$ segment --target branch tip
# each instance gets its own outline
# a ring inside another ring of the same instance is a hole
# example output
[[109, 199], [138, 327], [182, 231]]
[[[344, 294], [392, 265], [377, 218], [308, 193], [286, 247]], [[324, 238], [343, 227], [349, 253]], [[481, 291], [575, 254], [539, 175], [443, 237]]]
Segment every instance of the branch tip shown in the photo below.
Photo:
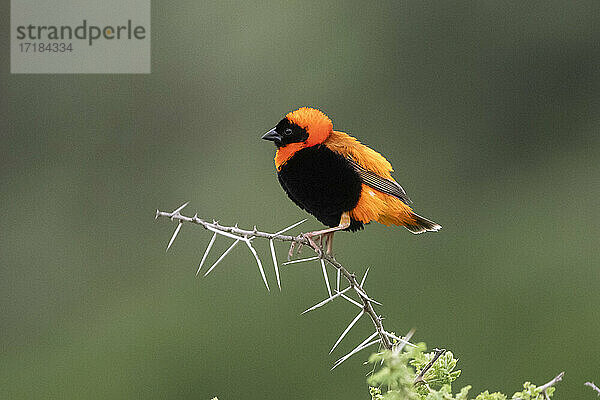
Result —
[[566, 372], [561, 372], [549, 382], [537, 388], [542, 393], [544, 393], [545, 397], [548, 397], [546, 390], [554, 385], [558, 382], [561, 381], [565, 373]]

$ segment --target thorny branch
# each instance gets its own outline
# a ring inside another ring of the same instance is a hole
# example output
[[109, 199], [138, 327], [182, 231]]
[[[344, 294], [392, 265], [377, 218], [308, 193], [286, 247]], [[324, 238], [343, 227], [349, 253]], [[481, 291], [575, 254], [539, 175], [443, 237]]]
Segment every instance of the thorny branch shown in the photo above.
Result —
[[[163, 216], [179, 222], [167, 246], [168, 251], [181, 229], [183, 223], [197, 224], [214, 233], [201, 260], [196, 274], [199, 273], [218, 235], [235, 240], [230, 246], [205, 273], [207, 275], [228, 255], [239, 242], [244, 242], [254, 256], [266, 288], [270, 290], [260, 258], [252, 244], [253, 239], [260, 238], [269, 240], [270, 250], [279, 288], [281, 291], [279, 268], [273, 244], [274, 240], [293, 243], [297, 246], [305, 246], [311, 248], [318, 256], [303, 259], [290, 261], [284, 264], [313, 261], [318, 260], [321, 264], [329, 297], [303, 312], [312, 311], [337, 298], [341, 298], [361, 308], [360, 313], [352, 320], [331, 349], [332, 352], [352, 327], [364, 314], [368, 315], [376, 331], [350, 352], [335, 363], [332, 369], [336, 367], [348, 358], [359, 351], [372, 345], [378, 343], [384, 348], [389, 350], [397, 346], [403, 345], [415, 346], [406, 339], [399, 337], [385, 330], [382, 317], [375, 312], [373, 304], [381, 304], [369, 296], [364, 287], [368, 269], [360, 282], [355, 275], [349, 271], [331, 255], [327, 254], [319, 247], [314, 247], [302, 234], [295, 236], [284, 234], [306, 220], [301, 221], [275, 233], [271, 233], [259, 231], [255, 226], [252, 230], [242, 229], [237, 226], [223, 226], [217, 221], [210, 222], [201, 218], [196, 214], [191, 217], [180, 214], [188, 203], [186, 203], [172, 212], [156, 211], [156, 219]], [[335, 288], [331, 288], [326, 270], [326, 265], [332, 266], [336, 271], [337, 278]], [[349, 286], [341, 290], [340, 279], [342, 275], [347, 282]], [[347, 296], [353, 291], [358, 297], [359, 301]]]
[[[304, 222], [303, 220], [275, 233], [271, 233], [259, 231], [255, 225], [252, 230], [242, 229], [237, 226], [224, 226], [215, 221], [210, 222], [202, 219], [196, 214], [192, 217], [185, 216], [180, 213], [188, 204], [188, 202], [171, 212], [156, 211], [156, 218], [165, 217], [179, 221], [167, 247], [168, 251], [181, 229], [183, 223], [190, 223], [199, 225], [214, 233], [199, 264], [196, 275], [200, 272], [218, 236], [223, 236], [234, 240], [227, 250], [217, 259], [204, 275], [208, 275], [236, 246], [240, 241], [244, 242], [256, 260], [260, 273], [267, 290], [270, 290], [260, 257], [251, 243], [253, 239], [260, 238], [269, 240], [269, 245], [278, 285], [281, 291], [280, 273], [274, 246], [274, 240], [293, 243], [296, 247], [307, 246], [315, 252], [316, 256], [286, 262], [282, 265], [319, 260], [321, 264], [328, 294], [326, 299], [307, 309], [302, 314], [316, 309], [336, 299], [341, 298], [362, 309], [345, 329], [332, 347], [330, 354], [360, 318], [365, 314], [369, 316], [375, 329], [373, 333], [346, 355], [337, 360], [332, 369], [338, 366], [350, 357], [360, 351], [375, 344], [380, 344], [383, 348], [400, 352], [405, 345], [414, 346], [409, 340], [414, 332], [413, 329], [403, 338], [386, 331], [383, 325], [383, 318], [375, 312], [373, 304], [382, 305], [370, 297], [364, 288], [364, 284], [369, 270], [367, 269], [360, 282], [356, 279], [356, 275], [350, 272], [331, 255], [327, 254], [319, 246], [315, 247], [302, 234], [295, 236], [283, 234]], [[432, 359], [415, 378], [414, 384], [427, 384], [423, 376], [445, 352], [445, 349], [434, 349], [434, 355]], [[560, 372], [554, 379], [538, 388], [548, 400], [547, 389], [554, 385], [562, 379], [564, 372]], [[325, 265], [331, 265], [336, 271], [336, 282], [335, 289], [331, 288]], [[350, 286], [340, 289], [340, 279], [342, 275]], [[357, 295], [360, 302], [348, 296], [352, 290]], [[599, 389], [592, 383], [585, 383], [600, 393]]]

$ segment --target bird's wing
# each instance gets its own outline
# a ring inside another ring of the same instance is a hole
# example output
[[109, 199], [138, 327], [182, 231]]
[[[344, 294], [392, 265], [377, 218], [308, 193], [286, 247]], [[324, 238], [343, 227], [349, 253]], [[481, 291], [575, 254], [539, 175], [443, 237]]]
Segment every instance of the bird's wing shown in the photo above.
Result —
[[396, 197], [406, 204], [413, 202], [409, 198], [402, 186], [392, 179], [392, 180], [384, 178], [369, 170], [363, 167], [354, 160], [348, 160], [354, 169], [360, 176], [362, 183], [375, 189], [383, 193]]
[[411, 203], [411, 201], [402, 187], [392, 178], [391, 173], [393, 169], [391, 165], [381, 154], [362, 144], [355, 138], [342, 132], [333, 131], [328, 138], [323, 144], [332, 150], [346, 157], [351, 165], [361, 178], [362, 183], [375, 189], [383, 193], [396, 197], [406, 204]]

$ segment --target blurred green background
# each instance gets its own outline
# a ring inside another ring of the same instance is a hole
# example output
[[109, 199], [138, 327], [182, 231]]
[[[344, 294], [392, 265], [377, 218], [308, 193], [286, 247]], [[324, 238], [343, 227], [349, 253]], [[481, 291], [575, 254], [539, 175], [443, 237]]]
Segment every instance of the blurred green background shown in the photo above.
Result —
[[[195, 268], [211, 235], [198, 227], [184, 226], [170, 252], [164, 250], [176, 224], [166, 220], [153, 221], [155, 209], [171, 210], [189, 200], [188, 213], [273, 232], [306, 216], [286, 198], [274, 175], [272, 145], [258, 139], [288, 111], [304, 105], [318, 106], [333, 119], [335, 128], [352, 134], [386, 155], [396, 168], [395, 176], [412, 198], [418, 212], [444, 225], [440, 233], [415, 236], [403, 229], [372, 224], [360, 234], [340, 234], [336, 241], [337, 258], [359, 274], [371, 267], [366, 289], [384, 304], [385, 325], [400, 334], [416, 327], [415, 340], [454, 351], [464, 372], [456, 386], [473, 384], [473, 395], [485, 389], [514, 393], [526, 379], [542, 384], [564, 369], [567, 375], [558, 388], [556, 399], [593, 399], [596, 395], [582, 383], [600, 379], [600, 256], [598, 251], [600, 178], [600, 3], [596, 1], [377, 2], [187, 2], [153, 2], [151, 75], [10, 75], [9, 68], [8, 3], [2, 4], [1, 126], [0, 344], [0, 398], [125, 399], [366, 399], [365, 352], [330, 373], [331, 364], [371, 332], [365, 318], [331, 357], [327, 352], [356, 310], [343, 302], [300, 317], [300, 312], [326, 295], [318, 264], [283, 267], [281, 291], [266, 292], [250, 252], [240, 246], [207, 278], [195, 278]], [[268, 246], [256, 244], [269, 267]], [[320, 228], [312, 216], [302, 229]], [[222, 238], [215, 247], [224, 250], [230, 244]], [[268, 267], [268, 279], [275, 288], [274, 272]], [[282, 260], [287, 249], [281, 243], [277, 248]]]

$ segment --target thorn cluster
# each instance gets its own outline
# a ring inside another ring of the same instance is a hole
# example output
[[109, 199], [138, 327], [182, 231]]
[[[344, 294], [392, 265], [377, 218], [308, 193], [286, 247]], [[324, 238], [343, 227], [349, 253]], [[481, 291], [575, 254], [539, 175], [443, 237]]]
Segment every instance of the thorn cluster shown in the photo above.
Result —
[[[338, 366], [353, 355], [366, 348], [376, 344], [388, 350], [401, 351], [405, 345], [414, 346], [409, 341], [415, 331], [411, 330], [404, 338], [398, 337], [384, 329], [381, 316], [376, 313], [373, 306], [382, 304], [369, 296], [364, 287], [369, 269], [368, 267], [359, 283], [355, 274], [351, 273], [332, 256], [324, 252], [319, 246], [312, 243], [303, 235], [293, 236], [284, 234], [307, 220], [302, 220], [287, 227], [275, 233], [261, 232], [255, 225], [252, 230], [240, 229], [236, 223], [233, 227], [220, 225], [218, 221], [209, 222], [198, 217], [197, 213], [192, 217], [183, 216], [180, 212], [189, 204], [186, 203], [171, 212], [156, 211], [156, 218], [165, 217], [177, 222], [177, 226], [168, 244], [167, 252], [172, 245], [180, 231], [183, 223], [190, 223], [200, 225], [213, 233], [204, 253], [197, 267], [196, 276], [200, 273], [218, 236], [234, 240], [231, 244], [205, 272], [204, 276], [210, 274], [233, 249], [241, 242], [245, 243], [255, 260], [264, 283], [268, 291], [270, 290], [261, 259], [251, 242], [257, 238], [269, 240], [269, 247], [277, 281], [277, 286], [281, 291], [281, 277], [274, 244], [275, 240], [295, 243], [299, 246], [307, 246], [315, 252], [316, 256], [285, 262], [281, 265], [287, 265], [315, 261], [319, 261], [327, 292], [328, 297], [301, 313], [304, 314], [319, 308], [332, 301], [340, 298], [359, 308], [359, 312], [345, 328], [330, 350], [330, 354], [334, 351], [351, 329], [365, 314], [369, 316], [375, 331], [351, 351], [336, 361], [331, 369]], [[333, 267], [336, 271], [336, 287], [332, 288], [326, 267]], [[342, 275], [349, 285], [342, 289], [341, 279]], [[351, 294], [355, 295], [359, 299], [351, 298]], [[438, 355], [431, 364], [437, 360]]]

